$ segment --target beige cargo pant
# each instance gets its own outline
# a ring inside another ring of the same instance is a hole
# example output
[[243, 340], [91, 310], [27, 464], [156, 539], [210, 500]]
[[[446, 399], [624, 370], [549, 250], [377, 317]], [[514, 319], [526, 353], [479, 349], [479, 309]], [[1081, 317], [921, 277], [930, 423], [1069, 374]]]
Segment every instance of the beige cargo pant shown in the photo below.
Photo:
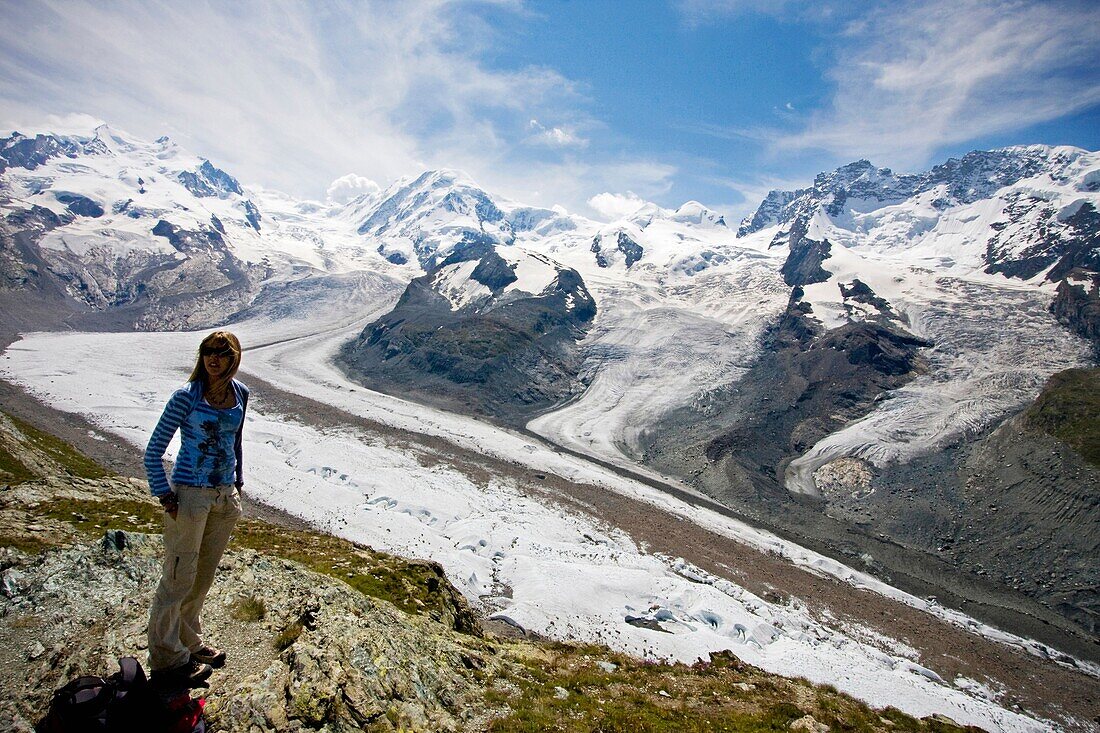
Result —
[[179, 500], [179, 509], [175, 519], [165, 512], [164, 542], [165, 554], [162, 576], [152, 604], [148, 628], [149, 667], [153, 671], [172, 669], [189, 662], [191, 652], [202, 647], [200, 612], [233, 529], [242, 512], [240, 494], [235, 486], [199, 487], [175, 486]]

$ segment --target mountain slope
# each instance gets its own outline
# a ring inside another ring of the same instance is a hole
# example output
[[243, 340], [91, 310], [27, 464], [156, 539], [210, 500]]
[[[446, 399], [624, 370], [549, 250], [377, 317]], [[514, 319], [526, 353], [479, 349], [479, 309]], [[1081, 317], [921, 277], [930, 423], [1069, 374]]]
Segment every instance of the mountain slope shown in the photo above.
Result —
[[565, 400], [584, 389], [579, 379], [580, 361], [577, 344], [595, 315], [595, 303], [576, 271], [563, 267], [545, 257], [486, 241], [458, 248], [425, 275], [413, 280], [390, 313], [366, 327], [357, 340], [348, 343], [341, 353], [342, 362], [363, 384], [414, 396], [424, 402], [494, 417], [521, 426], [531, 414]]
[[30, 293], [37, 306], [24, 316], [27, 326], [36, 328], [36, 319], [94, 328], [171, 329], [219, 323], [252, 304], [267, 285], [292, 283], [311, 276], [367, 269], [401, 277], [400, 272], [362, 246], [352, 227], [335, 216], [341, 210], [291, 201], [271, 192], [246, 190], [229, 174], [164, 138], [149, 144], [103, 125], [86, 135], [39, 134], [32, 138], [16, 133], [0, 142], [0, 298], [15, 301]]

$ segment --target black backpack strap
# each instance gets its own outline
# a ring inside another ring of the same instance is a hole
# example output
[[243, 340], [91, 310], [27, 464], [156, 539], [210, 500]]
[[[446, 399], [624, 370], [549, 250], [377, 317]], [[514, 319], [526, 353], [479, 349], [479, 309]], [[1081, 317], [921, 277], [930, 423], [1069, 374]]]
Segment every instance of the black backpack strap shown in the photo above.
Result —
[[93, 676], [81, 676], [69, 682], [54, 694], [54, 700], [69, 708], [73, 708], [77, 706], [82, 710], [94, 710], [104, 708], [113, 695], [113, 691], [110, 684], [101, 677]]
[[114, 695], [112, 685], [101, 677], [91, 676], [83, 676], [73, 680], [54, 692], [47, 716], [36, 726], [36, 730], [44, 733], [77, 730], [93, 732], [106, 730], [106, 710]]

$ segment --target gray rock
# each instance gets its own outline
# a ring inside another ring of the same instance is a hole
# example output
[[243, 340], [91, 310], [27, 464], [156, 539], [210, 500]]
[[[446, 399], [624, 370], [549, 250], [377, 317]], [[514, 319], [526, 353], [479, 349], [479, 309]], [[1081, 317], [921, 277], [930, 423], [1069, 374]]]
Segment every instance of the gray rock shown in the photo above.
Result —
[[5, 597], [12, 598], [19, 594], [21, 590], [21, 586], [26, 582], [25, 575], [17, 569], [13, 568], [9, 568], [4, 570], [0, 579], [0, 591]]
[[[488, 643], [423, 617], [409, 616], [384, 601], [365, 597], [339, 581], [248, 551], [226, 553], [203, 614], [206, 633], [230, 652], [229, 666], [212, 678], [207, 707], [209, 720], [221, 731], [320, 729], [329, 731], [388, 730], [460, 730], [477, 712], [482, 688], [478, 678], [494, 665]], [[146, 616], [160, 572], [160, 537], [112, 530], [99, 543], [49, 551], [5, 572], [3, 586], [20, 589], [0, 598], [0, 647], [10, 646], [11, 638], [33, 638], [30, 647], [20, 643], [18, 656], [0, 648], [0, 682], [13, 693], [0, 702], [0, 728], [30, 724], [44, 713], [51, 691], [78, 674], [109, 674], [118, 656], [143, 654]], [[244, 595], [262, 600], [268, 611], [261, 622], [241, 622], [233, 616], [233, 602]], [[295, 623], [302, 624], [299, 636], [280, 653], [271, 645], [276, 634]]]

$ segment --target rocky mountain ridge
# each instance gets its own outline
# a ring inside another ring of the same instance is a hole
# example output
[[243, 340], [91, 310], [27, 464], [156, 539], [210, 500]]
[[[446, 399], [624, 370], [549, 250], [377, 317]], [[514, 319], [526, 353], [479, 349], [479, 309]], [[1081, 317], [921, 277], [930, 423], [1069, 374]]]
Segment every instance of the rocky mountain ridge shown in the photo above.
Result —
[[[959, 210], [953, 219], [966, 223], [982, 219], [988, 230], [953, 233], [971, 248], [967, 264], [983, 267], [984, 272], [1027, 280], [1043, 275], [1044, 280], [1061, 285], [1072, 273], [1075, 279], [1090, 279], [1100, 271], [1100, 249], [1097, 245], [1097, 195], [1100, 179], [1096, 155], [1076, 148], [1033, 145], [974, 152], [939, 165], [922, 174], [900, 175], [862, 160], [816, 176], [812, 188], [770, 192], [754, 214], [744, 220], [737, 231], [740, 238], [777, 226], [769, 246], [787, 246], [791, 252], [783, 272], [788, 285], [809, 285], [829, 279], [821, 263], [830, 256], [830, 228], [853, 233], [873, 247], [920, 249], [923, 239], [934, 238], [941, 223], [932, 220]], [[1079, 334], [1093, 333], [1098, 326], [1083, 311], [1062, 309], [1061, 315]], [[906, 225], [900, 238], [882, 225]], [[997, 202], [996, 208], [970, 206], [984, 201]], [[874, 215], [895, 209], [896, 213]]]
[[384, 391], [408, 394], [456, 409], [513, 421], [554, 405], [584, 390], [579, 377], [581, 360], [577, 346], [596, 314], [595, 302], [577, 271], [523, 250], [499, 247], [487, 242], [459, 247], [425, 275], [412, 281], [392, 311], [364, 328], [358, 338], [344, 346], [340, 359], [348, 372], [364, 383]]

